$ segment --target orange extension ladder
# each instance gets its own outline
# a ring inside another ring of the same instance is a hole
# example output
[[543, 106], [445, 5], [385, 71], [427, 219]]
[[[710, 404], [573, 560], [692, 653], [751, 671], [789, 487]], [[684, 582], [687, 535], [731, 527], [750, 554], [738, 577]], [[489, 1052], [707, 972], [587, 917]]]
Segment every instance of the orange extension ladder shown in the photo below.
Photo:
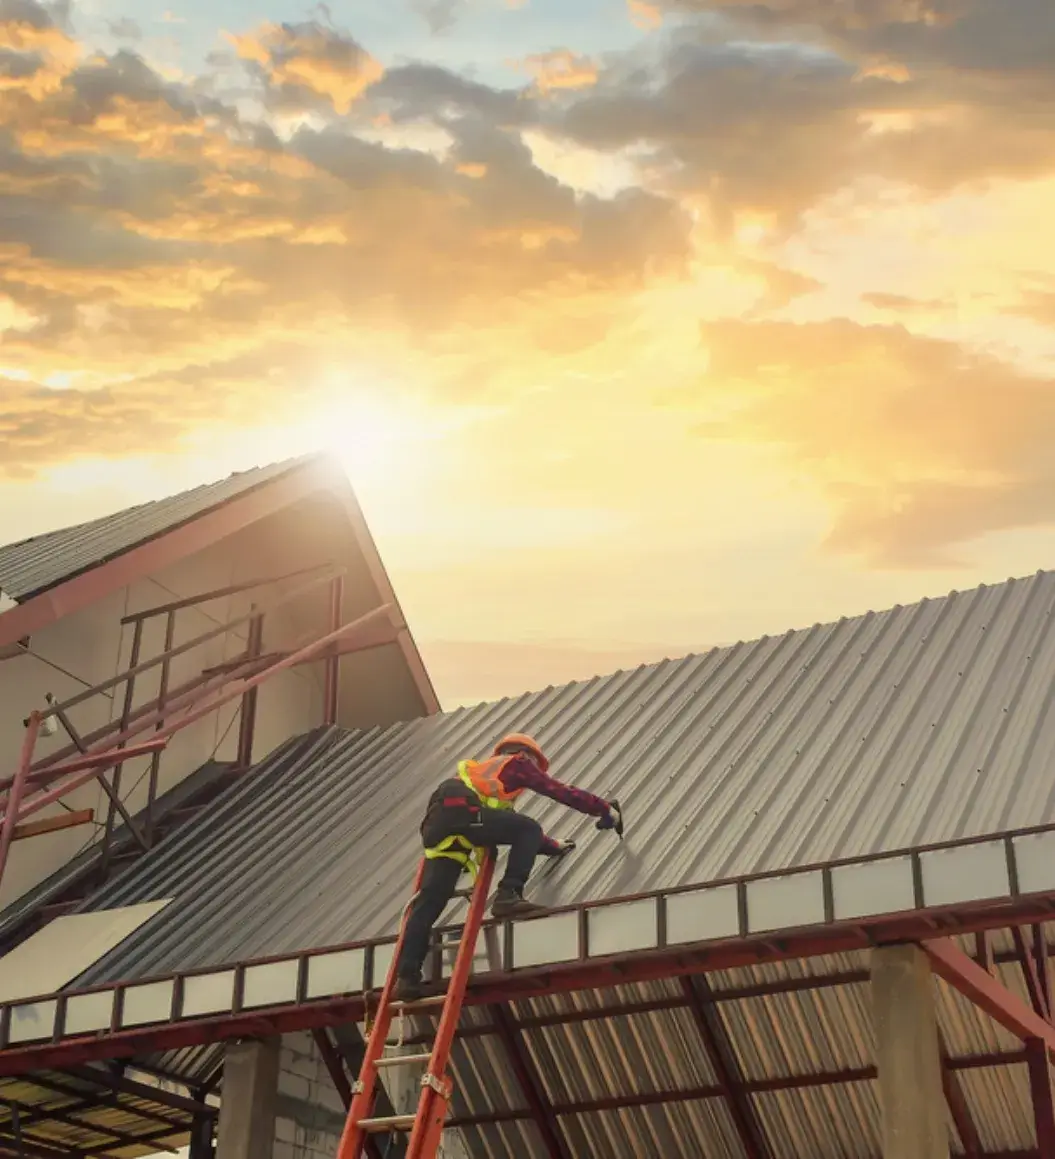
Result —
[[[370, 1137], [395, 1131], [410, 1131], [405, 1159], [435, 1159], [449, 1109], [453, 1085], [447, 1069], [494, 871], [493, 855], [485, 857], [469, 897], [469, 906], [446, 993], [405, 1004], [391, 1000], [410, 905], [405, 908], [395, 951], [366, 1048], [336, 1159], [360, 1159]], [[428, 1060], [416, 1114], [371, 1118], [381, 1068], [419, 1064]], [[408, 1054], [382, 1058], [394, 1012], [405, 1014], [423, 1008], [443, 1005], [431, 1054]], [[419, 889], [426, 860], [421, 859], [414, 885], [415, 898]]]

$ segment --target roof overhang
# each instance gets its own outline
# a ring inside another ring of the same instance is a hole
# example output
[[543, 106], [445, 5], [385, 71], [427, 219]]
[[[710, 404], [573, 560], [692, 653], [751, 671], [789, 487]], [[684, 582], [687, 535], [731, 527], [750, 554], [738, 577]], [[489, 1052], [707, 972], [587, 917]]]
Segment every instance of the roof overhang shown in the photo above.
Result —
[[[535, 919], [487, 923], [465, 1005], [487, 1005], [560, 993], [685, 976], [1039, 923], [1055, 919], [1055, 825], [726, 881], [562, 907]], [[0, 1077], [92, 1059], [121, 1057], [211, 1043], [254, 1033], [290, 1032], [361, 1019], [387, 971], [397, 940], [391, 935], [380, 938], [50, 994], [0, 1007]]]

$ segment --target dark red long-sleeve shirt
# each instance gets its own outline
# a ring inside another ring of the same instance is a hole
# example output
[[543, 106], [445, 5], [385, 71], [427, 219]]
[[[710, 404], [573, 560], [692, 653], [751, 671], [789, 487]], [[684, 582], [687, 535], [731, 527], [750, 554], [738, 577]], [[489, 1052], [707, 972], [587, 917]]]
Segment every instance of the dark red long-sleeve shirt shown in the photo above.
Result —
[[[605, 800], [589, 792], [566, 785], [545, 773], [530, 759], [522, 756], [512, 756], [500, 773], [500, 780], [507, 791], [525, 789], [549, 798], [587, 815], [603, 817], [610, 811]], [[559, 852], [559, 844], [547, 836], [544, 840], [542, 851], [545, 855]]]

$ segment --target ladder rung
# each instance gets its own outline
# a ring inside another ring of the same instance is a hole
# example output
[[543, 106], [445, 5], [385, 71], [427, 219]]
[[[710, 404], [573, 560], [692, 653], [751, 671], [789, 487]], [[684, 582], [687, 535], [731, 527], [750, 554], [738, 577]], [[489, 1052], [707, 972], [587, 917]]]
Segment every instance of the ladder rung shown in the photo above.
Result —
[[376, 1060], [376, 1067], [381, 1068], [405, 1065], [428, 1063], [432, 1055], [426, 1054], [401, 1055], [384, 1057]]
[[417, 1009], [442, 1005], [446, 1000], [446, 994], [438, 994], [440, 995], [429, 996], [411, 1001], [392, 1001], [391, 1005], [394, 1010], [400, 1010], [407, 1012]]
[[373, 1133], [385, 1131], [408, 1130], [412, 1128], [416, 1120], [416, 1115], [412, 1114], [359, 1120], [358, 1127], [368, 1133]]

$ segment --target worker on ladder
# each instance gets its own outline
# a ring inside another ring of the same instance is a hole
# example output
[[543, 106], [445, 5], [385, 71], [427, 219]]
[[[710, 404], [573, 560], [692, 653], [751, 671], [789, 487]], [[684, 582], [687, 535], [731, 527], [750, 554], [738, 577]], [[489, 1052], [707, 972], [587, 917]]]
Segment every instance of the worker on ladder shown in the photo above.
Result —
[[537, 855], [562, 856], [574, 849], [574, 843], [547, 838], [538, 822], [514, 811], [515, 801], [528, 789], [587, 815], [598, 816], [597, 829], [613, 829], [622, 836], [622, 819], [618, 804], [566, 785], [548, 776], [549, 762], [539, 745], [527, 735], [510, 734], [498, 742], [490, 759], [460, 762], [456, 777], [443, 781], [431, 796], [420, 828], [426, 860], [420, 888], [409, 908], [394, 997], [398, 1001], [415, 1001], [422, 993], [421, 973], [428, 951], [431, 930], [457, 889], [458, 878], [465, 869], [475, 875], [484, 851], [509, 846], [508, 864], [491, 906], [494, 917], [527, 916], [545, 909], [524, 899], [523, 892]]

